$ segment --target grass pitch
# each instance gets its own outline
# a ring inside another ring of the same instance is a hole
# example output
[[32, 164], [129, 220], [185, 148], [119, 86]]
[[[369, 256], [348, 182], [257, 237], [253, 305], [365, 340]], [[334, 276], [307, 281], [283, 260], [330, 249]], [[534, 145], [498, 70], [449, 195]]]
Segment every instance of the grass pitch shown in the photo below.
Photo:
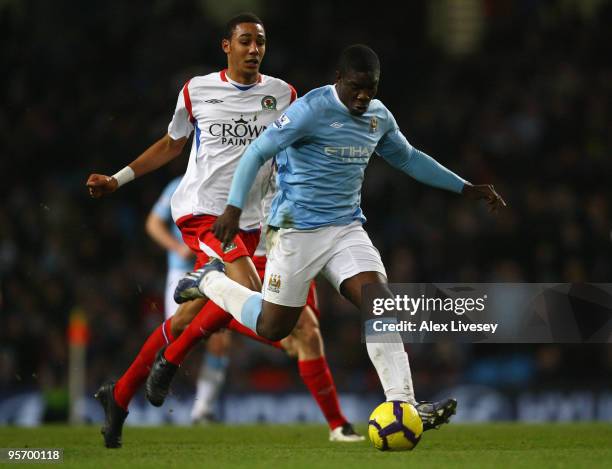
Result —
[[220, 469], [225, 467], [264, 468], [387, 468], [494, 467], [558, 467], [579, 468], [612, 467], [612, 424], [558, 424], [536, 425], [514, 424], [477, 424], [465, 425], [451, 424], [437, 431], [426, 432], [415, 451], [402, 453], [380, 452], [374, 449], [368, 441], [359, 444], [331, 443], [327, 441], [328, 433], [326, 427], [315, 425], [280, 425], [181, 427], [127, 427], [124, 431], [124, 448], [117, 450], [104, 449], [98, 426], [77, 427], [59, 426], [47, 426], [29, 429], [10, 427], [0, 427], [0, 447], [31, 448], [51, 447], [64, 449], [63, 467], [127, 468], [138, 467], [200, 467]]

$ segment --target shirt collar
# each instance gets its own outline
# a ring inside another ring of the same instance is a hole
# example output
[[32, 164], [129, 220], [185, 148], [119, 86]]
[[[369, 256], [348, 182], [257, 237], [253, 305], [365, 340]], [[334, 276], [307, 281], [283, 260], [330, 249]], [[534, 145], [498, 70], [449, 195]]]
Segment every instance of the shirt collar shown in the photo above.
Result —
[[256, 82], [250, 85], [245, 85], [237, 82], [231, 79], [227, 74], [227, 69], [220, 70], [220, 76], [221, 80], [227, 82], [231, 84], [238, 89], [242, 91], [245, 91], [252, 88], [258, 84], [262, 82], [262, 76], [260, 73]]
[[349, 112], [349, 110], [346, 106], [340, 99], [337, 92], [335, 84], [331, 84], [333, 85], [328, 85], [331, 87], [333, 95], [338, 104], [347, 112]]

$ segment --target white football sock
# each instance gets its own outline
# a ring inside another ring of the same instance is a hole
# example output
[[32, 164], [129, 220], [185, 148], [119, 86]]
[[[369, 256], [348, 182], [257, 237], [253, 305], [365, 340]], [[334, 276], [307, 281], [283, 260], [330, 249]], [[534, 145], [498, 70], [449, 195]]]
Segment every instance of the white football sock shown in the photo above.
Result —
[[202, 418], [206, 415], [212, 413], [211, 411], [214, 400], [213, 396], [215, 394], [215, 384], [209, 380], [203, 379], [198, 379], [197, 384], [195, 400], [191, 412], [191, 420], [196, 421]]
[[[378, 374], [387, 401], [391, 401], [395, 400], [407, 402], [413, 405], [417, 403], [415, 398], [410, 367], [407, 354], [402, 343], [399, 333], [389, 333], [385, 334], [366, 337], [368, 354]], [[373, 340], [386, 341], [385, 343], [381, 342], [373, 342]]]
[[197, 420], [208, 414], [212, 414], [214, 403], [225, 380], [228, 357], [219, 357], [206, 354], [203, 361], [198, 378], [197, 384], [196, 397], [192, 408], [191, 415], [192, 420]]
[[229, 313], [239, 322], [256, 332], [257, 319], [261, 311], [262, 298], [261, 293], [253, 291], [247, 288], [227, 277], [224, 273], [215, 271], [207, 273], [199, 284], [199, 290], [220, 307]]

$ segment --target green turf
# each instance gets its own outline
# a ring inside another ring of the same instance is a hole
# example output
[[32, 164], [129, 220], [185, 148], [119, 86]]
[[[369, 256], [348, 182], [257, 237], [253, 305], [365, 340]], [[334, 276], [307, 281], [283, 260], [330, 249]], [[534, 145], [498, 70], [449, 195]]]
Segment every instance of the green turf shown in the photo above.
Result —
[[527, 467], [612, 467], [612, 424], [562, 424], [554, 425], [495, 424], [461, 425], [455, 424], [425, 434], [418, 447], [412, 452], [401, 453], [379, 452], [372, 448], [368, 442], [356, 444], [328, 443], [326, 430], [323, 426], [300, 425], [285, 426], [279, 425], [187, 427], [127, 427], [124, 432], [124, 448], [117, 450], [108, 450], [103, 447], [98, 427], [47, 426], [31, 429], [0, 427], [0, 447], [64, 447], [64, 467], [94, 467], [100, 469], [108, 467], [208, 467], [217, 469], [226, 467], [297, 468], [369, 468], [486, 467], [506, 468]]

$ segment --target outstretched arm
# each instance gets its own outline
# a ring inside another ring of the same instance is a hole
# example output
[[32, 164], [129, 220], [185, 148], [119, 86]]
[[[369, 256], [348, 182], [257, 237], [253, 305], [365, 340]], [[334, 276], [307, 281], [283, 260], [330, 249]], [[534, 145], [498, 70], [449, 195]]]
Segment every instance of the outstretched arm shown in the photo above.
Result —
[[193, 116], [189, 96], [189, 81], [179, 93], [173, 118], [168, 127], [168, 133], [152, 145], [130, 164], [112, 176], [97, 174], [91, 174], [86, 183], [91, 197], [97, 198], [112, 193], [118, 188], [137, 177], [144, 175], [160, 167], [178, 156], [182, 151], [192, 131], [195, 120]]
[[281, 149], [272, 139], [262, 136], [250, 144], [242, 157], [234, 175], [228, 199], [228, 203], [223, 214], [219, 216], [213, 227], [213, 233], [224, 245], [232, 241], [239, 230], [239, 220], [244, 204], [258, 172], [262, 165], [276, 155]]
[[384, 137], [376, 151], [389, 163], [424, 184], [462, 194], [473, 200], [485, 199], [491, 212], [507, 205], [502, 197], [495, 191], [493, 186], [488, 184], [480, 185], [474, 185], [466, 181], [442, 165], [425, 153], [413, 147], [405, 138], [398, 128]]
[[112, 176], [97, 174], [91, 174], [86, 183], [91, 197], [96, 198], [112, 193], [119, 187], [135, 178], [148, 173], [164, 165], [179, 155], [182, 151], [188, 138], [184, 137], [175, 140], [167, 134], [165, 136], [153, 144], [138, 157], [127, 166]]
[[469, 183], [439, 163], [428, 155], [411, 146], [403, 151], [399, 151], [392, 154], [382, 154], [383, 158], [393, 166], [409, 175], [420, 182], [439, 188], [448, 190], [457, 193], [461, 193], [465, 184]]

